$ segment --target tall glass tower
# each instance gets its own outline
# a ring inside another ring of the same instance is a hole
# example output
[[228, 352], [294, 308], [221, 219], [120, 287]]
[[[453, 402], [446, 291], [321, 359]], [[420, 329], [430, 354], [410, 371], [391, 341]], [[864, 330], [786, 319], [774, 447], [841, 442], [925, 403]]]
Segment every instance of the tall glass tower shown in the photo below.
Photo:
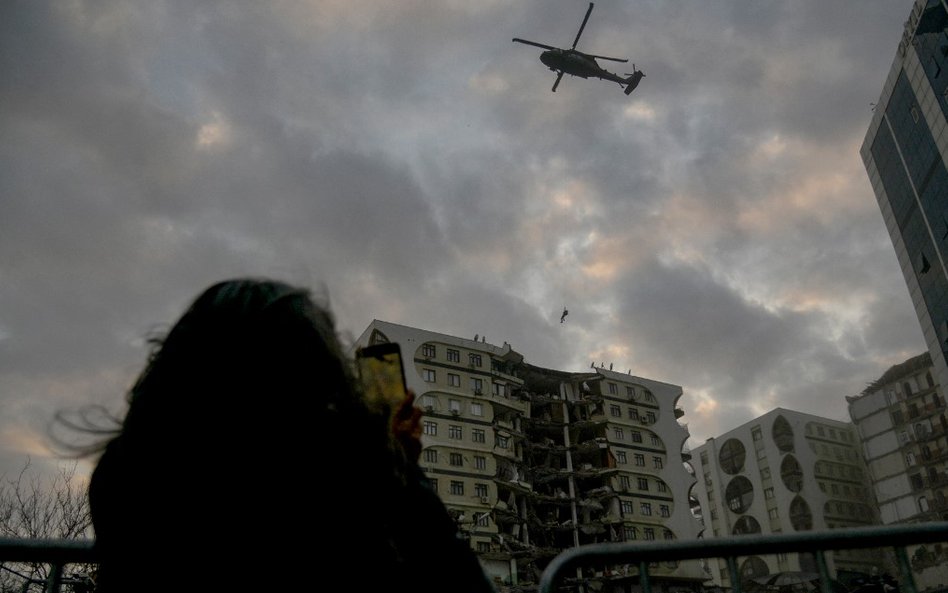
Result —
[[903, 36], [861, 150], [861, 154], [910, 292], [932, 360], [938, 382], [943, 386], [948, 385], [948, 241], [948, 119], [948, 11], [945, 0], [916, 0], [904, 30]]

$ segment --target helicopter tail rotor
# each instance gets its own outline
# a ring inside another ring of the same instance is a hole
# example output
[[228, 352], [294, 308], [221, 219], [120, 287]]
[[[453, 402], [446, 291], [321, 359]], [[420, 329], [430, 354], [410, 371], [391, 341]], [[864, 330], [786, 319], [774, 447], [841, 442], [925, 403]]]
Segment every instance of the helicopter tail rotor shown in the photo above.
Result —
[[637, 70], [633, 63], [633, 73], [629, 74], [625, 82], [626, 87], [624, 91], [625, 95], [630, 95], [640, 83], [641, 79], [645, 77], [645, 73], [641, 70]]

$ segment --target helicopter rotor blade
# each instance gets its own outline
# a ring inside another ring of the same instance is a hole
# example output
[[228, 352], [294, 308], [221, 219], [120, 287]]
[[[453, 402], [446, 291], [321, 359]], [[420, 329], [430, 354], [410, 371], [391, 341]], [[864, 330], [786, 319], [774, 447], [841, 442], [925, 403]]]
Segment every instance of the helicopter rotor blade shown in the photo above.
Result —
[[525, 44], [534, 46], [550, 50], [558, 49], [555, 47], [523, 39], [517, 38], [513, 38], [512, 41]]
[[557, 75], [557, 77], [553, 86], [551, 90], [552, 92], [556, 92], [557, 87], [559, 84], [563, 76], [563, 71], [559, 71]]
[[594, 2], [590, 2], [589, 7], [580, 28], [572, 45], [571, 49], [575, 49], [580, 37], [583, 32], [594, 6]]
[[622, 62], [624, 63], [630, 61], [627, 59], [623, 59], [611, 57], [597, 55], [587, 54], [583, 54], [592, 58], [613, 61], [618, 62]]

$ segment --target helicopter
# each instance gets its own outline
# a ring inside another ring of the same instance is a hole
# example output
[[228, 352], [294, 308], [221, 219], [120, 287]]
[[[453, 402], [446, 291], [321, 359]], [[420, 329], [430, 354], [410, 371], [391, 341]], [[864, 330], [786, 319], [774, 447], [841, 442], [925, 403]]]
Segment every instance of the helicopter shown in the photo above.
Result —
[[628, 59], [623, 59], [584, 53], [575, 49], [595, 4], [591, 2], [571, 48], [567, 49], [555, 47], [519, 38], [513, 38], [513, 42], [535, 46], [548, 50], [541, 53], [539, 60], [553, 71], [557, 72], [557, 77], [550, 91], [555, 92], [564, 74], [584, 78], [592, 77], [616, 82], [621, 86], [625, 86], [624, 94], [629, 95], [636, 88], [645, 76], [644, 72], [637, 70], [633, 63], [633, 73], [627, 74], [625, 78], [601, 68], [595, 60], [599, 59], [625, 63]]

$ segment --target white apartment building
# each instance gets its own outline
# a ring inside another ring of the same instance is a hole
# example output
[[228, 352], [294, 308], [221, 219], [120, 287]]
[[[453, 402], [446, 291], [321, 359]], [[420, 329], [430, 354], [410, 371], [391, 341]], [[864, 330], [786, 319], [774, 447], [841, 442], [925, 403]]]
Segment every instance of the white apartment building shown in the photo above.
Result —
[[[890, 368], [858, 396], [848, 397], [849, 413], [857, 429], [879, 510], [881, 520], [884, 524], [948, 520], [948, 421], [945, 401], [940, 386], [934, 379], [934, 368], [930, 354], [926, 352]], [[948, 549], [936, 544], [930, 547], [911, 547], [909, 552], [917, 582], [921, 588], [948, 584]]]
[[[770, 412], [707, 442], [694, 450], [698, 482], [695, 491], [705, 525], [703, 537], [729, 537], [745, 534], [787, 533], [864, 525], [878, 522], [867, 471], [860, 453], [859, 440], [852, 424], [776, 407]], [[738, 567], [743, 581], [782, 571], [817, 571], [814, 559], [807, 554], [786, 554], [773, 556], [752, 556], [743, 559]], [[867, 552], [842, 550], [826, 553], [832, 577], [842, 580], [856, 573], [871, 574], [880, 558]], [[731, 586], [728, 571], [724, 559], [712, 559], [710, 568], [715, 585]]]
[[[405, 361], [407, 381], [425, 412], [421, 464], [436, 490], [454, 516], [500, 590], [535, 585], [547, 563], [562, 550], [585, 543], [638, 540], [688, 539], [697, 537], [700, 525], [691, 512], [689, 495], [695, 479], [685, 468], [687, 428], [678, 421], [684, 412], [676, 405], [683, 392], [678, 386], [596, 367], [582, 372], [564, 372], [532, 366], [508, 344], [501, 346], [376, 320], [359, 337], [357, 346], [387, 341], [400, 343]], [[698, 562], [668, 562], [650, 569], [651, 582], [673, 592], [697, 591], [709, 577]], [[576, 574], [573, 585], [632, 592], [638, 585], [637, 565], [587, 567]]]

